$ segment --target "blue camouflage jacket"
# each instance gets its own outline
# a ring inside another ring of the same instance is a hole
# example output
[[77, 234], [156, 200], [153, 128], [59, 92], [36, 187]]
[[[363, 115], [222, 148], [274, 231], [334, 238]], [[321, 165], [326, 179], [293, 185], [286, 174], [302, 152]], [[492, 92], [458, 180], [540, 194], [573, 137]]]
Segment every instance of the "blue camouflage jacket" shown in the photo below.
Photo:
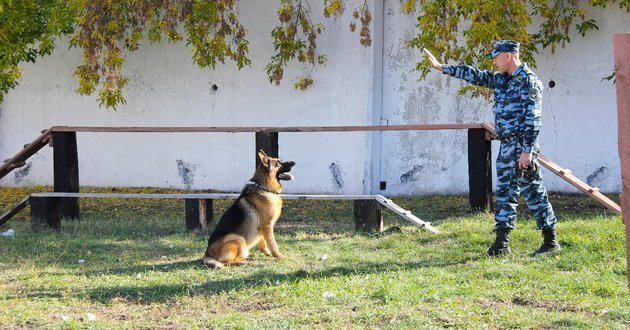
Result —
[[493, 108], [496, 132], [500, 140], [507, 141], [515, 138], [522, 139], [523, 152], [538, 152], [538, 136], [541, 124], [540, 120], [541, 116], [542, 92], [543, 86], [539, 78], [523, 62], [512, 74], [489, 71], [484, 71], [465, 65], [456, 66], [448, 65], [443, 65], [442, 73], [465, 80], [473, 84], [494, 89], [494, 104]]

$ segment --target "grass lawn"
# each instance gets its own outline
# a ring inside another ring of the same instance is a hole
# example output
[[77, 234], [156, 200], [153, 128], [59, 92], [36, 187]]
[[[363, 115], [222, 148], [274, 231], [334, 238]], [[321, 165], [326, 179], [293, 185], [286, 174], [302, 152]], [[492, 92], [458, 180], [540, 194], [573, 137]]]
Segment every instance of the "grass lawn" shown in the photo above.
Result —
[[[512, 238], [513, 256], [496, 258], [485, 257], [485, 251], [494, 240], [492, 215], [469, 213], [466, 196], [432, 196], [393, 199], [422, 219], [433, 223], [442, 233], [435, 235], [406, 222], [390, 211], [385, 211], [385, 227], [400, 229], [372, 235], [354, 233], [351, 201], [287, 201], [276, 231], [280, 249], [289, 259], [278, 261], [254, 250], [248, 266], [209, 270], [198, 262], [206, 247], [207, 233], [187, 233], [184, 229], [184, 202], [175, 200], [122, 200], [86, 199], [81, 202], [82, 220], [62, 222], [62, 231], [31, 231], [27, 209], [0, 228], [17, 230], [13, 238], [0, 237], [0, 328], [324, 328], [328, 329], [357, 328], [541, 328], [630, 329], [630, 291], [627, 285], [624, 229], [619, 215], [613, 215], [584, 196], [552, 194], [551, 199], [559, 217], [558, 233], [563, 250], [555, 255], [532, 258], [528, 255], [540, 245], [541, 237], [528, 211], [523, 207]], [[0, 188], [0, 213], [30, 191], [49, 188]], [[215, 219], [227, 208], [229, 201], [215, 201]], [[125, 192], [155, 192], [151, 189], [125, 189]], [[116, 189], [84, 189], [85, 192], [111, 191]]]

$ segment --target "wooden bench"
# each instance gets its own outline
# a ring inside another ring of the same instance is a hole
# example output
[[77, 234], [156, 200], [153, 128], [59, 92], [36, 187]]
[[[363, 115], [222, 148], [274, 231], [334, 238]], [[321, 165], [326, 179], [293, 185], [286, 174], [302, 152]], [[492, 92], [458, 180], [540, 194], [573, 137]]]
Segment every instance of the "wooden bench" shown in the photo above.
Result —
[[[10, 210], [0, 217], [0, 226], [27, 205], [31, 205], [31, 221], [33, 229], [39, 229], [43, 224], [51, 228], [60, 228], [62, 218], [61, 203], [69, 199], [88, 198], [127, 198], [150, 199], [185, 199], [185, 225], [187, 230], [205, 230], [213, 218], [213, 200], [226, 199], [235, 199], [240, 195], [233, 193], [170, 194], [133, 194], [111, 193], [75, 193], [43, 192], [32, 194], [17, 204]], [[434, 233], [440, 232], [428, 222], [421, 220], [409, 211], [402, 208], [389, 199], [381, 195], [306, 195], [280, 194], [284, 200], [352, 200], [356, 231], [383, 231], [383, 206], [409, 221]]]

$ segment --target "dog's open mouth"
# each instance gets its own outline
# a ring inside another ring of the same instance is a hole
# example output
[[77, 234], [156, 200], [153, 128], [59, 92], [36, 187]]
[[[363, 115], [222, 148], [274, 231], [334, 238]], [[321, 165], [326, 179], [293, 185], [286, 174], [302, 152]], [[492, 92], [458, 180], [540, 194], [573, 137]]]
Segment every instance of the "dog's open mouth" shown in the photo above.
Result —
[[278, 172], [277, 176], [278, 180], [293, 181], [295, 177], [291, 174], [289, 172], [295, 164], [295, 162], [290, 161], [292, 162], [283, 162], [281, 167]]

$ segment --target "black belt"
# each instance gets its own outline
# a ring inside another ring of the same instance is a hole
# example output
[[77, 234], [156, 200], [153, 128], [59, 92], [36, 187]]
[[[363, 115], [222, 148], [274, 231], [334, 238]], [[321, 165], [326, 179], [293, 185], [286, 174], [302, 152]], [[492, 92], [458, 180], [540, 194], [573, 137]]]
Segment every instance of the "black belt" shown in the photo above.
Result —
[[502, 142], [508, 142], [512, 141], [516, 139], [521, 139], [523, 136], [520, 134], [516, 134], [518, 135], [514, 135], [500, 136], [498, 139]]

